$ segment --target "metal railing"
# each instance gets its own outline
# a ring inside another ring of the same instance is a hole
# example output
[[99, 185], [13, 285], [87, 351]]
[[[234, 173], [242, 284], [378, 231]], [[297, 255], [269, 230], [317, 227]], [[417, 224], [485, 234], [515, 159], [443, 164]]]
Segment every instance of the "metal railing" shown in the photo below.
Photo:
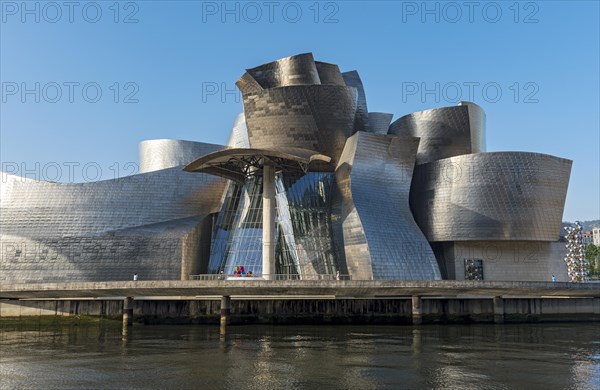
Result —
[[254, 274], [251, 276], [235, 274], [200, 274], [196, 275], [190, 275], [190, 280], [206, 281], [219, 280], [351, 280], [351, 275], [332, 275], [326, 274], [308, 275], [286, 274]]

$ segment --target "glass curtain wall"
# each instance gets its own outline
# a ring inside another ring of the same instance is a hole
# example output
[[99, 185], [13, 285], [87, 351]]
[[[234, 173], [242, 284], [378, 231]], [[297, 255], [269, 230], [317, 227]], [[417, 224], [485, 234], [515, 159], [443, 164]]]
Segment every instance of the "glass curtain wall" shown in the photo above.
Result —
[[[339, 269], [332, 240], [331, 211], [331, 197], [335, 176], [331, 173], [312, 172], [302, 175], [276, 174], [276, 226], [277, 230], [276, 265], [275, 270], [277, 274], [296, 275], [299, 279], [319, 275], [333, 275]], [[242, 267], [246, 273], [251, 271], [253, 275], [260, 275], [262, 271], [262, 176], [252, 176], [243, 185], [231, 182], [227, 190], [223, 204], [214, 228], [209, 265], [209, 273], [218, 273], [233, 274]]]

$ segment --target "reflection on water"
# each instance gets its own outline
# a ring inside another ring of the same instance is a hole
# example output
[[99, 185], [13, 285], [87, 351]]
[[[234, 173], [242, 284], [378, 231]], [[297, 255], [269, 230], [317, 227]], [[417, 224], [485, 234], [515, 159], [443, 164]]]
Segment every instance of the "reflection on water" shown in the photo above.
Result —
[[151, 326], [135, 325], [126, 339], [122, 340], [121, 327], [92, 325], [67, 328], [39, 328], [35, 330], [0, 328], [0, 389], [33, 388], [53, 389], [110, 388], [135, 389], [155, 388], [184, 389], [202, 388], [247, 389], [329, 389], [470, 388], [474, 389], [553, 388], [600, 389], [600, 327], [596, 324], [545, 324], [541, 325], [407, 326], [231, 326], [223, 336], [215, 326]]

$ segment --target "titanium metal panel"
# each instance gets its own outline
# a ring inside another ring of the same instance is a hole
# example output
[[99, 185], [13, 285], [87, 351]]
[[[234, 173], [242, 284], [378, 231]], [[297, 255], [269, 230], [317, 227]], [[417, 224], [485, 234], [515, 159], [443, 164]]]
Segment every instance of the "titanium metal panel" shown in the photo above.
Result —
[[292, 147], [313, 150], [331, 157], [334, 162], [339, 158], [346, 140], [353, 132], [353, 126], [356, 110], [356, 90], [350, 87], [331, 85], [311, 85], [309, 86], [294, 86], [268, 89], [259, 93], [244, 95], [243, 101], [248, 134], [251, 148], [264, 149], [276, 149], [282, 147]]
[[218, 145], [198, 142], [167, 139], [159, 139], [157, 140], [148, 140], [142, 141], [139, 145], [139, 172], [143, 173], [165, 169], [188, 164], [200, 156], [220, 150], [224, 148], [222, 145]]
[[471, 133], [471, 141], [473, 153], [486, 152], [486, 115], [484, 110], [478, 105], [474, 103], [466, 101], [460, 101], [457, 106], [468, 106], [469, 122]]
[[[246, 125], [244, 113], [239, 113], [236, 117], [230, 133], [229, 140], [228, 138], [227, 146], [233, 148], [250, 148], [247, 126]], [[201, 155], [197, 155], [196, 158], [201, 157]]]
[[205, 229], [207, 217], [192, 217], [184, 219], [177, 220], [135, 228], [84, 236], [32, 237], [1, 235], [0, 282], [38, 283], [43, 282], [131, 280], [133, 274], [137, 272], [141, 280], [174, 280], [185, 279], [196, 270], [201, 262], [200, 256], [206, 256], [210, 241], [210, 229]]
[[236, 85], [243, 94], [259, 92], [264, 89], [247, 71], [241, 77], [236, 83]]
[[300, 85], [310, 85], [321, 84], [317, 68], [312, 53], [305, 53], [277, 60], [251, 69], [247, 69], [247, 73], [264, 89], [287, 86]]
[[342, 73], [342, 76], [347, 86], [356, 88], [358, 93], [357, 110], [355, 121], [355, 131], [368, 131], [369, 125], [369, 121], [367, 103], [366, 96], [361, 78], [356, 70], [355, 70]]
[[409, 208], [409, 194], [415, 158], [419, 140], [413, 137], [402, 137], [359, 132], [349, 138], [336, 170], [337, 182], [341, 199], [341, 225], [347, 269], [353, 279], [380, 279], [417, 280], [442, 279], [433, 251], [415, 222]]
[[221, 198], [225, 187], [225, 180], [208, 174], [194, 174], [182, 171], [182, 166], [153, 172], [129, 176], [117, 179], [86, 183], [58, 183], [32, 180], [6, 174], [2, 188], [2, 196], [0, 200], [2, 234], [7, 234], [34, 237], [89, 235], [159, 223], [172, 220], [210, 214], [219, 210]]
[[410, 197], [411, 206], [417, 222], [429, 241], [510, 240], [554, 241], [558, 238], [570, 173], [572, 161], [544, 154], [520, 152], [495, 152], [458, 156], [416, 166]]
[[380, 134], [388, 134], [388, 130], [394, 114], [387, 113], [375, 112], [368, 112], [369, 124], [369, 132]]
[[[479, 153], [485, 151], [485, 112], [475, 104], [461, 101], [457, 106], [415, 112], [390, 124], [392, 114], [368, 113], [364, 87], [356, 70], [341, 74], [337, 65], [315, 61], [309, 52], [249, 69], [236, 83], [243, 94], [244, 113], [237, 116], [228, 142], [229, 152], [219, 153], [225, 146], [174, 140], [149, 140], [140, 144], [140, 174], [114, 180], [76, 184], [44, 182], [3, 174], [0, 192], [0, 281], [34, 282], [80, 280], [127, 280], [136, 271], [142, 280], [185, 279], [190, 273], [229, 271], [243, 262], [260, 270], [262, 241], [261, 176], [246, 176], [261, 159], [278, 158], [282, 167], [291, 161], [295, 170], [276, 174], [278, 224], [276, 272], [301, 275], [348, 273], [355, 279], [440, 279], [440, 269], [422, 230], [437, 250], [445, 275], [459, 277], [464, 259], [459, 250], [471, 251], [467, 258], [483, 258], [484, 274], [499, 279], [530, 278], [545, 279], [548, 272], [559, 274], [561, 260], [548, 266], [529, 264], [520, 269], [510, 262], [517, 258], [505, 251], [517, 242], [515, 254], [539, 248], [540, 258], [552, 256], [558, 234], [572, 161], [535, 153]], [[192, 161], [203, 162], [201, 158], [227, 157], [214, 163], [221, 169], [238, 172], [237, 183], [203, 173], [183, 173], [182, 166]], [[496, 241], [504, 252], [493, 265], [485, 261], [489, 251], [479, 249], [478, 244], [493, 245]]]
[[182, 260], [197, 255], [189, 251], [200, 250], [201, 241], [211, 240], [200, 232], [205, 217], [219, 210], [226, 180], [205, 174], [190, 174], [176, 167], [112, 180], [75, 184], [44, 182], [3, 174], [0, 201], [0, 248], [0, 281], [13, 281], [128, 280], [135, 271], [144, 279], [181, 279]]
[[421, 141], [417, 155], [417, 165], [445, 158], [472, 153], [485, 152], [485, 113], [480, 107], [473, 103], [461, 102], [458, 106], [433, 109], [417, 112], [404, 116], [393, 122], [389, 129], [389, 134], [419, 137]]
[[339, 68], [338, 65], [323, 62], [315, 61], [315, 63], [319, 76], [320, 80], [320, 84], [337, 85], [342, 86], [346, 85]]

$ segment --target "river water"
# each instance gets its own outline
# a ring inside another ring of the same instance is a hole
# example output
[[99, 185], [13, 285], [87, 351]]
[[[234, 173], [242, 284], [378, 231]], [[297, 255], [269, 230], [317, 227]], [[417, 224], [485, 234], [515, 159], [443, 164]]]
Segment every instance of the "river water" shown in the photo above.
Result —
[[216, 326], [154, 326], [134, 325], [125, 341], [118, 326], [91, 325], [56, 328], [46, 326], [37, 328], [5, 327], [0, 330], [0, 389], [259, 389], [519, 389], [600, 389], [600, 326], [596, 324], [572, 324], [408, 326], [230, 326], [223, 337]]

